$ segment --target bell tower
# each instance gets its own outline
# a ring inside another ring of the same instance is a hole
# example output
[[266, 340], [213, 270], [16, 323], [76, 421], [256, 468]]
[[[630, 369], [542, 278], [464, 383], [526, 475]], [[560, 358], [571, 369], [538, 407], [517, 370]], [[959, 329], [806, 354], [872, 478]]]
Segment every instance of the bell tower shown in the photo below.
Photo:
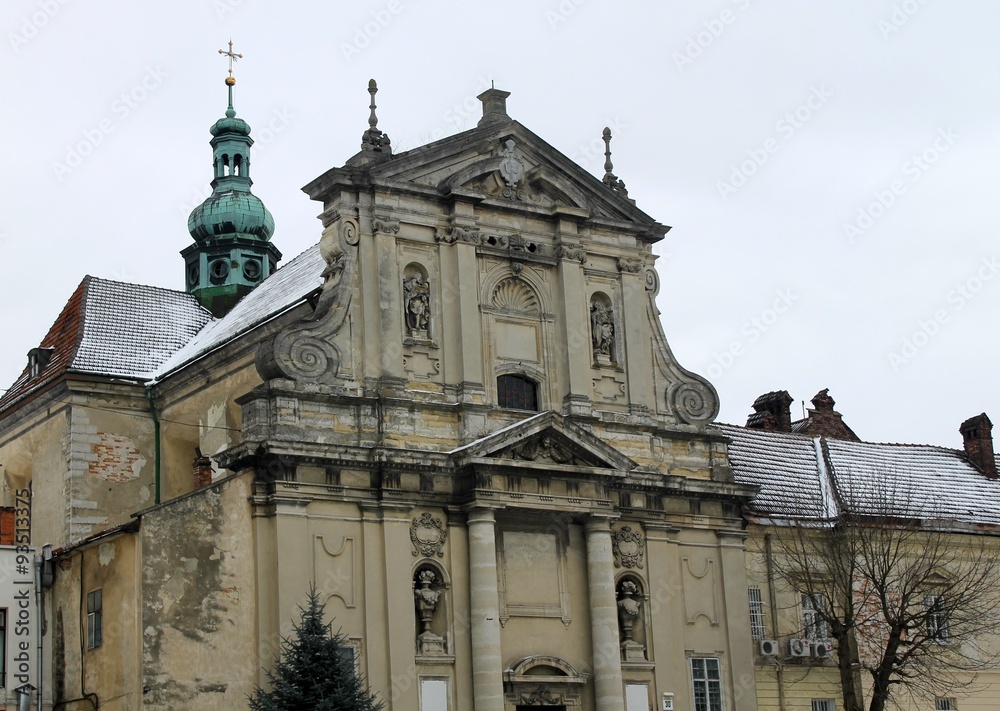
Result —
[[245, 121], [237, 117], [233, 105], [233, 63], [244, 55], [233, 52], [231, 40], [228, 49], [218, 51], [229, 58], [229, 74], [226, 78], [229, 102], [225, 115], [211, 127], [213, 156], [212, 194], [190, 214], [187, 227], [195, 243], [182, 251], [186, 269], [186, 291], [195, 295], [203, 306], [217, 317], [222, 317], [244, 296], [274, 271], [281, 254], [270, 241], [274, 228], [273, 217], [259, 198], [252, 194], [250, 172], [251, 129]]

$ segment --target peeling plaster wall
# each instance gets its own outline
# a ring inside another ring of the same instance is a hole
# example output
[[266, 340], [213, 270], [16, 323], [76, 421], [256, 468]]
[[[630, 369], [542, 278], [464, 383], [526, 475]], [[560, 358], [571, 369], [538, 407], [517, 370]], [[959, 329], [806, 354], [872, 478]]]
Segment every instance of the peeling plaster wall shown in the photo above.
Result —
[[32, 541], [51, 542], [55, 546], [65, 545], [69, 539], [69, 515], [67, 510], [68, 492], [68, 470], [71, 453], [69, 445], [69, 412], [66, 407], [51, 413], [43, 413], [11, 429], [0, 445], [0, 463], [2, 467], [4, 487], [4, 506], [16, 506], [17, 490], [32, 486]]
[[143, 555], [142, 576], [142, 637], [143, 683], [151, 688], [143, 698], [143, 709], [246, 709], [246, 695], [252, 692], [257, 670], [255, 571], [252, 528], [247, 500], [251, 493], [249, 474], [227, 479], [143, 514], [141, 534]]
[[[193, 465], [197, 449], [210, 458], [239, 442], [242, 419], [241, 408], [233, 400], [261, 383], [250, 357], [246, 357], [236, 363], [212, 372], [211, 380], [193, 375], [184, 374], [170, 384], [171, 390], [163, 396], [167, 403], [159, 413], [162, 424], [161, 435], [161, 500], [167, 500], [191, 492], [194, 486]], [[225, 476], [229, 473], [219, 469], [213, 458], [214, 480]]]
[[[77, 541], [99, 532], [129, 521], [132, 513], [151, 504], [154, 473], [154, 448], [152, 419], [144, 402], [134, 399], [128, 401], [99, 399], [88, 398], [89, 407], [73, 407], [71, 425], [67, 437], [69, 468], [66, 493], [68, 507], [70, 540]], [[121, 409], [130, 405], [135, 409], [134, 413], [110, 412], [103, 408]]]

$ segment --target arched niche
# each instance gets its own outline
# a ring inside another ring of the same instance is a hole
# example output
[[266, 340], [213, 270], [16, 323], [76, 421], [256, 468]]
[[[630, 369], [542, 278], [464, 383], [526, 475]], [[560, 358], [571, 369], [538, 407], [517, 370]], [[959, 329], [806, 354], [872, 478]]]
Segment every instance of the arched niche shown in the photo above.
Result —
[[416, 634], [415, 644], [417, 657], [441, 657], [450, 655], [453, 636], [451, 628], [451, 602], [450, 595], [451, 581], [446, 569], [435, 560], [426, 558], [418, 561], [412, 568], [412, 587], [414, 599], [415, 628]]
[[650, 661], [648, 641], [650, 637], [649, 600], [648, 591], [641, 577], [633, 573], [624, 573], [617, 578], [615, 587], [618, 612], [621, 658], [624, 663], [637, 662], [641, 663]]
[[591, 295], [589, 309], [591, 332], [591, 344], [594, 366], [596, 367], [617, 365], [619, 358], [618, 354], [619, 330], [614, 307], [611, 298], [603, 292], [597, 291]]
[[430, 341], [433, 337], [433, 315], [431, 307], [431, 286], [427, 269], [419, 263], [411, 262], [404, 268], [402, 278], [402, 308], [404, 331], [405, 338], [421, 341]]

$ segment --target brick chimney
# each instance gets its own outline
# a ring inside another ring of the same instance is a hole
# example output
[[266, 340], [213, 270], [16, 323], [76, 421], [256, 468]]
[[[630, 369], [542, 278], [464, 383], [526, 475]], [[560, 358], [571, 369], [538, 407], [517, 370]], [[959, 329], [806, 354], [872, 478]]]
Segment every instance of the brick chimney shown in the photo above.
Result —
[[964, 448], [969, 461], [985, 475], [989, 478], [996, 479], [998, 475], [994, 453], [992, 437], [992, 424], [985, 412], [971, 418], [960, 424], [960, 432], [963, 437]]
[[755, 412], [748, 416], [746, 427], [768, 431], [791, 432], [791, 420], [789, 407], [793, 400], [786, 390], [773, 391], [760, 396], [754, 401], [753, 406]]
[[212, 481], [213, 471], [211, 459], [202, 455], [199, 450], [193, 464], [193, 470], [194, 486], [196, 490], [204, 487], [210, 485]]
[[793, 429], [797, 432], [814, 436], [819, 435], [834, 439], [854, 441], [862, 441], [843, 420], [842, 414], [834, 410], [835, 401], [829, 394], [828, 389], [823, 389], [812, 398], [811, 402], [814, 407], [808, 410], [806, 419], [793, 423]]

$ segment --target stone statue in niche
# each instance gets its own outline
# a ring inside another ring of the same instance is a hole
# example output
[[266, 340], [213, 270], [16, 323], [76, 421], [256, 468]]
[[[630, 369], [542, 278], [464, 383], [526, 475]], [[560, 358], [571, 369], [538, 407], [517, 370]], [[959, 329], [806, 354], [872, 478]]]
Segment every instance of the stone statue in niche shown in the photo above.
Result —
[[403, 289], [404, 313], [408, 336], [416, 338], [427, 339], [429, 335], [429, 319], [430, 315], [429, 292], [429, 282], [418, 272], [414, 272], [403, 280]]
[[614, 361], [614, 325], [612, 311], [600, 301], [594, 301], [591, 306], [591, 319], [594, 361], [600, 365], [612, 365]]
[[434, 572], [428, 569], [422, 569], [416, 576], [414, 592], [416, 607], [421, 626], [421, 632], [417, 637], [418, 654], [425, 655], [439, 655], [445, 653], [445, 642], [444, 638], [434, 633], [431, 628], [434, 613], [437, 608], [441, 593], [431, 588], [437, 581], [437, 577]]
[[640, 619], [641, 609], [641, 602], [635, 598], [638, 592], [638, 587], [634, 582], [627, 580], [619, 585], [619, 599], [617, 603], [622, 634], [621, 648], [623, 661], [645, 661], [645, 651], [643, 645], [634, 640], [634, 627]]

